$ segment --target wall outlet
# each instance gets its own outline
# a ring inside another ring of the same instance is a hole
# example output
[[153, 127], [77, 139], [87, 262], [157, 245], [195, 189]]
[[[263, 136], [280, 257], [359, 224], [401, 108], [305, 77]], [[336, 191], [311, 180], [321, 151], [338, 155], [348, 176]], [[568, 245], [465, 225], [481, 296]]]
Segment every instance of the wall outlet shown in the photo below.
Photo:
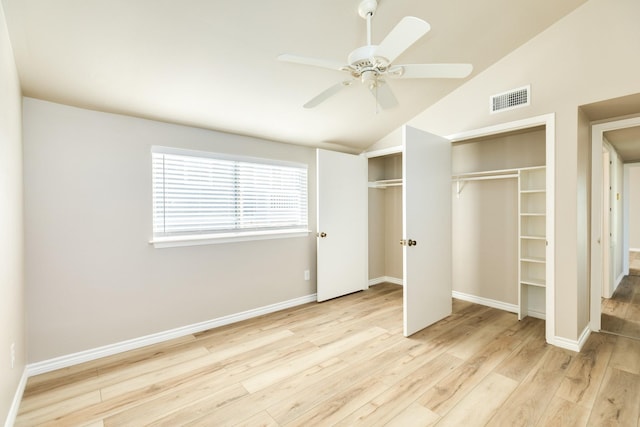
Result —
[[15, 355], [15, 343], [12, 343], [10, 347], [11, 363], [11, 369], [13, 369], [15, 365], [16, 356]]
[[304, 273], [304, 279], [305, 281], [309, 281], [310, 279], [310, 272], [309, 270], [305, 270]]

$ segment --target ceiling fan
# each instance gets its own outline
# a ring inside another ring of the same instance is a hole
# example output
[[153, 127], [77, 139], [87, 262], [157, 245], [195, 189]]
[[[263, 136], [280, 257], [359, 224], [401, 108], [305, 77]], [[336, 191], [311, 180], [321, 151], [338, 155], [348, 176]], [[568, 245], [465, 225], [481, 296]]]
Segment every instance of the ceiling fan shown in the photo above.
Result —
[[473, 68], [471, 64], [422, 64], [394, 65], [393, 61], [431, 29], [427, 22], [415, 17], [409, 16], [403, 18], [382, 41], [379, 45], [373, 45], [371, 41], [371, 21], [377, 9], [377, 0], [361, 0], [358, 10], [359, 15], [367, 21], [367, 44], [354, 50], [349, 54], [347, 65], [340, 61], [320, 59], [289, 54], [283, 54], [277, 57], [280, 61], [308, 65], [342, 71], [349, 73], [351, 78], [331, 86], [304, 104], [304, 108], [313, 108], [342, 90], [352, 85], [357, 81], [361, 81], [374, 96], [378, 105], [384, 109], [392, 108], [398, 104], [397, 100], [387, 82], [387, 78], [411, 79], [416, 78], [465, 78], [471, 73]]

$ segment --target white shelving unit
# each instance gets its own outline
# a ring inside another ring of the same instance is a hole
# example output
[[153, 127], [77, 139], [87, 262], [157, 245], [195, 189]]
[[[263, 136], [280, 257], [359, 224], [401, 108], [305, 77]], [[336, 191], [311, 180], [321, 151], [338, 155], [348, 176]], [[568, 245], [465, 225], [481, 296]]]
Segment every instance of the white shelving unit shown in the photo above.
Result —
[[544, 317], [546, 266], [546, 187], [545, 183], [546, 173], [546, 167], [520, 168], [518, 174], [518, 189], [519, 193], [518, 202], [519, 226], [519, 262], [518, 271], [519, 281], [518, 285], [519, 307], [518, 319], [522, 320], [525, 316]]

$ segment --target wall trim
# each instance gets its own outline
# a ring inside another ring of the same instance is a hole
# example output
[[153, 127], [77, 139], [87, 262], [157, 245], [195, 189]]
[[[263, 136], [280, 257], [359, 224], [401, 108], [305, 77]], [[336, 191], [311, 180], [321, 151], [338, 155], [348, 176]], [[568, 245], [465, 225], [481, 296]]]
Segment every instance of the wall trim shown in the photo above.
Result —
[[[602, 225], [602, 212], [603, 208], [601, 195], [603, 178], [602, 167], [602, 150], [604, 133], [608, 131], [633, 127], [640, 125], [640, 116], [623, 119], [605, 119], [608, 121], [591, 123], [591, 200], [590, 211], [591, 239], [590, 246], [591, 250], [590, 259], [590, 329], [594, 331], [600, 331], [601, 327], [602, 268], [602, 259], [603, 255], [601, 241]], [[628, 259], [623, 250], [623, 260]], [[623, 204], [628, 198], [623, 196]], [[627, 240], [623, 237], [623, 244]]]
[[571, 340], [566, 338], [555, 336], [554, 338], [554, 342], [550, 343], [551, 344], [571, 351], [580, 352], [589, 337], [591, 333], [591, 329], [589, 325], [587, 325], [582, 332], [578, 340]]
[[14, 425], [18, 412], [19, 408], [26, 385], [28, 377], [27, 367], [25, 367], [23, 371], [22, 375], [15, 393], [5, 421], [5, 427], [11, 427]]
[[491, 299], [481, 297], [456, 291], [452, 291], [453, 298], [454, 298], [486, 306], [506, 311], [514, 313], [518, 313], [518, 307], [517, 305]]
[[132, 339], [104, 346], [33, 363], [27, 365], [26, 372], [29, 377], [86, 362], [170, 340], [191, 334], [226, 325], [300, 305], [317, 301], [317, 293], [309, 295], [229, 315], [206, 321]]
[[546, 320], [546, 313], [541, 311], [533, 310], [529, 309], [527, 312], [527, 316], [532, 317], [543, 320]]
[[383, 283], [390, 283], [403, 286], [403, 279], [399, 278], [395, 278], [390, 276], [380, 276], [382, 277], [372, 278], [374, 279], [369, 279], [369, 283], [368, 281], [369, 286], [374, 286]]

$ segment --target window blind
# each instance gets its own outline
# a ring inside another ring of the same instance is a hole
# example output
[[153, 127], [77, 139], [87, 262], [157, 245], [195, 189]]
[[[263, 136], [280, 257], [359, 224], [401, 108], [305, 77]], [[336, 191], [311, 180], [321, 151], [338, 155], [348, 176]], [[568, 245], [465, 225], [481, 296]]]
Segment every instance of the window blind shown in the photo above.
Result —
[[267, 160], [236, 158], [208, 153], [202, 155], [180, 154], [173, 150], [167, 153], [157, 149], [152, 152], [153, 210], [153, 225], [154, 237], [189, 235], [239, 234], [260, 231], [288, 231], [306, 229], [308, 224], [307, 205], [307, 165], [277, 163]]

